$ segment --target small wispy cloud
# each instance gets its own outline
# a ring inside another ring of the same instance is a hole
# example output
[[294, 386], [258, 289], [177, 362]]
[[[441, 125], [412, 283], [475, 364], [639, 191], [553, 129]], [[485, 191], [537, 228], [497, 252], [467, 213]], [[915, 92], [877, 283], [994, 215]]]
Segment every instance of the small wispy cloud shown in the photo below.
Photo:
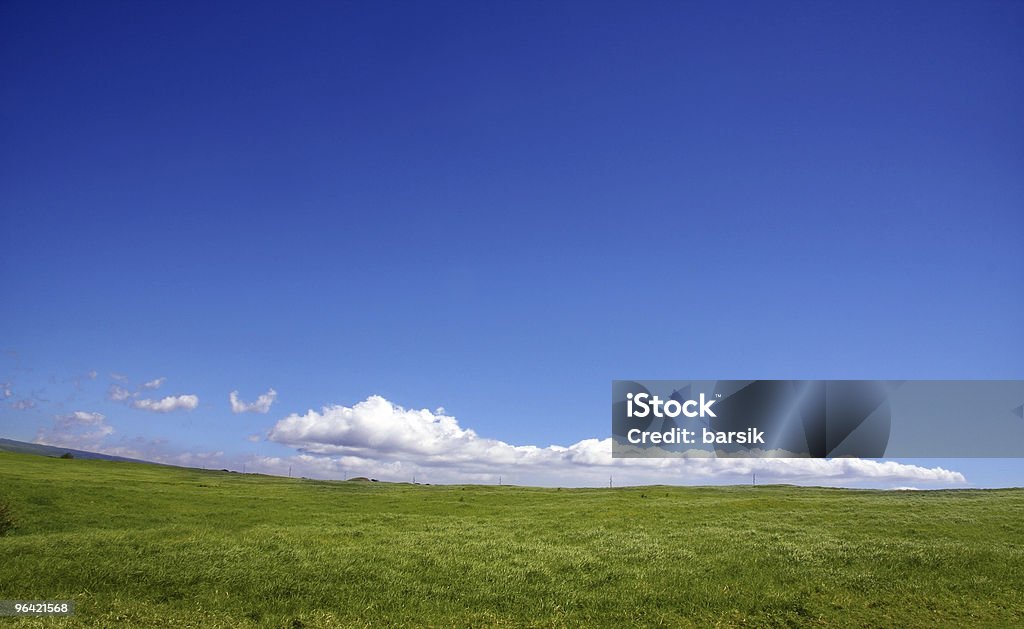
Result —
[[0, 384], [0, 397], [6, 399], [12, 397], [13, 393], [10, 382], [4, 382]]
[[36, 403], [35, 400], [28, 398], [23, 398], [14, 402], [11, 407], [16, 410], [28, 410], [36, 407]]
[[80, 424], [94, 425], [103, 423], [106, 418], [102, 413], [82, 411], [76, 411], [68, 415], [62, 416], [55, 416], [59, 421], [65, 425]]
[[[76, 391], [81, 391], [83, 382], [95, 380], [99, 375], [96, 370], [91, 370], [86, 372], [75, 374], [62, 381], [65, 383], [71, 383]], [[56, 384], [57, 382], [55, 378], [51, 376], [51, 384]], [[68, 399], [74, 399], [74, 393], [70, 398]]]
[[272, 387], [266, 393], [261, 395], [253, 402], [247, 403], [239, 399], [238, 395], [238, 391], [233, 391], [229, 394], [229, 398], [232, 412], [237, 414], [246, 412], [259, 413], [268, 413], [278, 394]]
[[166, 377], [162, 377], [143, 383], [141, 386], [142, 389], [153, 390], [159, 389], [166, 380]]
[[107, 392], [108, 399], [115, 401], [124, 401], [129, 399], [133, 396], [127, 389], [116, 384], [111, 384]]
[[199, 400], [198, 396], [194, 395], [179, 395], [175, 396], [168, 396], [159, 400], [147, 399], [137, 399], [132, 401], [132, 407], [137, 409], [160, 413], [166, 413], [178, 410], [192, 410], [198, 407]]
[[110, 373], [109, 375], [111, 379], [121, 382], [128, 382], [128, 376], [118, 373]]

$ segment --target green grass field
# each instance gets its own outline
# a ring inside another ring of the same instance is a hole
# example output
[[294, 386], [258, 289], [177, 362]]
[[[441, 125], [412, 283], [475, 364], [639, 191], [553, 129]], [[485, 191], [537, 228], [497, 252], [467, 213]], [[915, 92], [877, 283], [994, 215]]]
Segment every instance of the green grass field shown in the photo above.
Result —
[[405, 625], [454, 626], [956, 626], [1019, 626], [1024, 624], [1024, 490], [921, 492], [860, 491], [789, 487], [554, 489], [478, 486], [427, 486], [358, 482], [324, 482], [102, 461], [62, 460], [32, 455], [0, 453], [0, 500], [10, 503], [18, 526], [0, 539], [0, 599], [73, 599], [78, 607], [74, 618], [0, 619], [2, 626], [76, 626], [315, 627]]

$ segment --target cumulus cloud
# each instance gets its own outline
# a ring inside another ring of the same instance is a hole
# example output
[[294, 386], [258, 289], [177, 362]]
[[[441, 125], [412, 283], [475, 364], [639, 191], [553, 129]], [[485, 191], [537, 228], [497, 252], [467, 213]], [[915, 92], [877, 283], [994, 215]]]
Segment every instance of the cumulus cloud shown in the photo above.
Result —
[[229, 398], [232, 412], [237, 414], [246, 412], [259, 413], [268, 413], [278, 394], [272, 387], [266, 393], [261, 395], [253, 402], [247, 403], [239, 399], [238, 391], [233, 391], [229, 394]]
[[[610, 475], [619, 484], [743, 482], [755, 473], [762, 482], [795, 482], [834, 485], [867, 484], [882, 485], [908, 481], [952, 485], [966, 483], [962, 474], [937, 467], [929, 468], [892, 462], [855, 459], [613, 459], [610, 439], [585, 439], [569, 446], [514, 445], [498, 440], [482, 437], [442, 411], [406, 409], [376, 395], [349, 407], [338, 405], [291, 415], [277, 422], [268, 435], [269, 440], [299, 449], [299, 463], [314, 477], [337, 477], [343, 474], [375, 475], [386, 480], [406, 480], [414, 474], [429, 482], [492, 482], [502, 475], [507, 482], [540, 485], [607, 485]], [[268, 459], [262, 463], [276, 472], [286, 459]]]
[[143, 383], [141, 386], [142, 389], [153, 390], [159, 389], [166, 380], [166, 377], [162, 377]]
[[137, 399], [132, 401], [132, 407], [138, 409], [161, 413], [171, 412], [177, 410], [193, 410], [198, 406], [199, 400], [198, 396], [194, 395], [179, 395], [175, 396], [168, 396], [159, 400], [149, 399]]
[[108, 389], [107, 398], [113, 401], [124, 401], [130, 399], [132, 396], [131, 392], [124, 388], [116, 384], [111, 384]]

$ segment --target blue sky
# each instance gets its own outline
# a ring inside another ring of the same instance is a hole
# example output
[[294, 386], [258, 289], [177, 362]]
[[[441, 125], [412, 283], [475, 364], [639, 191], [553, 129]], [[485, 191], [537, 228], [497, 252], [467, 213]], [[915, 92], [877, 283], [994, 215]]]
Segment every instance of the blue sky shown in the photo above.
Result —
[[[438, 409], [483, 437], [519, 445], [568, 445], [609, 435], [608, 388], [615, 378], [1024, 378], [1024, 46], [1024, 7], [1019, 3], [405, 3], [207, 4], [7, 2], [0, 9], [0, 266], [4, 280], [0, 312], [0, 377], [12, 391], [0, 411], [0, 435], [31, 441], [77, 411], [104, 415], [103, 447], [173, 455], [212, 451], [233, 465], [249, 456], [290, 460], [297, 443], [246, 438], [267, 433], [289, 415], [336, 404], [351, 410], [374, 394], [406, 409]], [[927, 461], [963, 473], [972, 485], [1024, 484], [1021, 461]], [[194, 394], [198, 407], [154, 414], [131, 402]], [[228, 393], [250, 402], [273, 388], [277, 395], [268, 413], [232, 413]], [[405, 475], [401, 457], [392, 456], [373, 470]], [[113, 383], [140, 397], [109, 400]], [[141, 383], [164, 377], [160, 389], [138, 391]]]

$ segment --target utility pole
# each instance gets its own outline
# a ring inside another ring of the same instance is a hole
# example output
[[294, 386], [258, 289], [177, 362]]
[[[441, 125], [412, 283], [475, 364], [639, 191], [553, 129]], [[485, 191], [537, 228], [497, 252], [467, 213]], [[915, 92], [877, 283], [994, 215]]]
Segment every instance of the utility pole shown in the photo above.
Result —
[[613, 480], [611, 474], [609, 477], [609, 487], [610, 489], [613, 488]]
[[289, 470], [288, 475], [290, 479], [292, 475], [292, 467], [293, 466], [289, 465]]
[[498, 485], [501, 486], [502, 484], [502, 478], [500, 474], [499, 476], [499, 480]]
[[755, 486], [756, 486], [756, 473], [752, 473], [752, 485]]

